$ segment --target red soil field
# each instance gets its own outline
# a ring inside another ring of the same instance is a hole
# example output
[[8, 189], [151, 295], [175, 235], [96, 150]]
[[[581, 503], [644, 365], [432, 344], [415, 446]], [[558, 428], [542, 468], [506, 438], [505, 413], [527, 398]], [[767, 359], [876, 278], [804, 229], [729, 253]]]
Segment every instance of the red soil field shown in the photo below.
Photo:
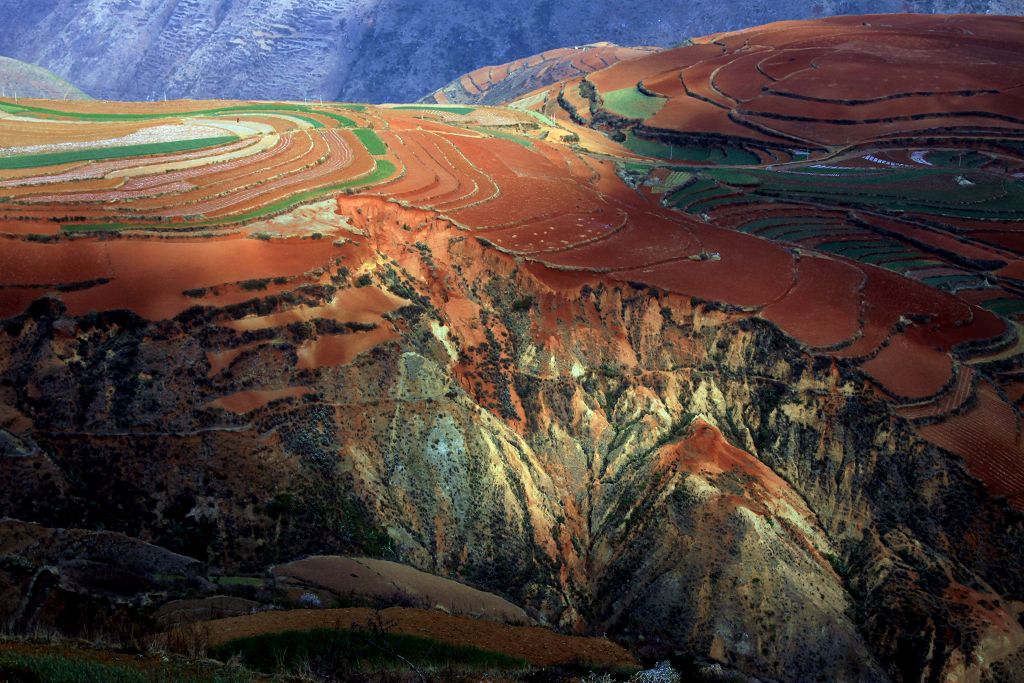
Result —
[[836, 260], [804, 255], [797, 263], [797, 284], [781, 301], [770, 305], [763, 310], [761, 315], [774, 323], [787, 333], [811, 346], [820, 348], [834, 346], [853, 338], [861, 328], [858, 321], [861, 305], [861, 293], [866, 277], [862, 270]]
[[1024, 261], [1016, 261], [997, 271], [1000, 276], [1017, 280], [1024, 281]]
[[761, 306], [781, 299], [793, 285], [793, 258], [780, 248], [740, 234], [695, 226], [693, 230], [704, 248], [721, 253], [721, 260], [692, 261], [688, 260], [673, 261], [660, 265], [617, 272], [617, 276], [624, 280], [641, 282], [679, 293], [714, 301], [720, 301], [739, 306]]
[[485, 231], [486, 239], [503, 248], [522, 253], [532, 253], [556, 251], [599, 239], [606, 238], [625, 227], [628, 217], [627, 213], [609, 207], [607, 211], [593, 214], [567, 214], [536, 222], [527, 223], [516, 226]]
[[[718, 70], [727, 66], [736, 58], [731, 55], [721, 55], [716, 58], [701, 62], [682, 69], [681, 74], [682, 81], [689, 95], [694, 98], [707, 101], [727, 110], [735, 105], [735, 101], [729, 97], [715, 89], [712, 80]], [[755, 71], [752, 76], [756, 81], [764, 80]]]
[[237, 358], [247, 351], [262, 345], [262, 342], [255, 342], [230, 349], [218, 350], [206, 350], [207, 359], [210, 365], [208, 376], [211, 377], [219, 373], [230, 366]]
[[[544, 140], [520, 126], [525, 145], [488, 135], [513, 130], [481, 122], [506, 115], [483, 109], [479, 129], [454, 117], [370, 108], [359, 117], [377, 129], [401, 173], [375, 186], [338, 196], [338, 212], [366, 234], [344, 236], [360, 243], [335, 246], [330, 239], [246, 239], [227, 230], [212, 239], [66, 238], [49, 244], [6, 238], [0, 256], [0, 315], [18, 313], [39, 295], [59, 295], [73, 314], [126, 307], [150, 319], [165, 319], [196, 305], [233, 303], [269, 293], [249, 291], [238, 283], [281, 276], [325, 282], [318, 270], [343, 255], [356, 274], [370, 272], [377, 253], [428, 246], [435, 252], [456, 237], [477, 237], [518, 256], [517, 263], [553, 287], [569, 290], [591, 283], [639, 283], [681, 295], [748, 308], [819, 354], [862, 359], [865, 375], [906, 405], [899, 412], [912, 419], [956, 412], [969, 401], [978, 372], [954, 362], [950, 351], [965, 341], [999, 339], [1006, 330], [1004, 319], [968, 304], [1003, 296], [995, 280], [988, 290], [953, 296], [883, 269], [807, 252], [824, 240], [880, 238], [853, 223], [858, 217], [902, 238], [971, 259], [1008, 261], [998, 276], [1024, 280], [1024, 260], [1008, 258], [1007, 250], [1019, 251], [1013, 225], [950, 219], [945, 228], [907, 216], [885, 218], [755, 196], [752, 203], [711, 208], [709, 221], [667, 209], [650, 185], [627, 186], [615, 167], [629, 156], [598, 131], [576, 129], [590, 154], [559, 142], [557, 128]], [[671, 99], [646, 125], [692, 134], [705, 132], [790, 148], [804, 146], [772, 132], [785, 130], [808, 141], [807, 147], [855, 142], [884, 160], [915, 164], [905, 150], [877, 150], [872, 137], [931, 126], [1013, 128], [1013, 122], [945, 117], [843, 126], [819, 120], [805, 122], [746, 115], [743, 110], [864, 120], [880, 110], [944, 115], [971, 101], [998, 113], [1020, 106], [1019, 93], [961, 96], [927, 94], [860, 106], [782, 97], [760, 88], [830, 94], [829, 74], [858, 81], [853, 94], [897, 91], [915, 71], [875, 84], [863, 73], [909, 50], [918, 64], [935, 57], [937, 41], [912, 41], [911, 27], [942, 27], [944, 18], [895, 19], [893, 27], [876, 26], [871, 19], [826, 24], [793, 23], [722, 36], [725, 46], [707, 43], [647, 56], [592, 74], [602, 93], [643, 82]], [[331, 129], [286, 130], [274, 148], [242, 159], [129, 179], [122, 183], [106, 174], [157, 162], [153, 159], [104, 162], [13, 181], [27, 185], [11, 194], [39, 195], [26, 202], [0, 204], [0, 215], [13, 218], [9, 231], [55, 232], [53, 218], [71, 215], [173, 228], [177, 223], [158, 218], [202, 215], [226, 220], [296, 194], [369, 174], [377, 163], [350, 131]], [[372, 286], [343, 291], [327, 306], [297, 308], [223, 323], [238, 333], [322, 318], [378, 325], [374, 330], [319, 335], [298, 345], [297, 370], [339, 366], [400, 334], [382, 315], [406, 303]], [[771, 217], [798, 229], [809, 216], [824, 234], [800, 238], [800, 250], [737, 231], [750, 221]], [[484, 342], [477, 302], [450, 300], [444, 309], [462, 344]], [[975, 409], [949, 419], [961, 432], [938, 431], [928, 437], [974, 454], [973, 429], [994, 429]], [[303, 387], [251, 390], [215, 400], [217, 406], [241, 414], [278, 397], [302, 395]], [[925, 85], [982, 82], [986, 56]], [[211, 374], [217, 374], [258, 344], [207, 351]], [[824, 163], [889, 171], [858, 152], [839, 150]], [[1024, 21], [979, 18], [978, 29], [992, 27], [997, 40], [1015, 44], [1001, 27], [1024, 28]], [[57, 285], [103, 278], [112, 282], [77, 291], [53, 293]], [[967, 263], [923, 269], [917, 276], [971, 272]], [[558, 321], [548, 310], [535, 325], [557, 342]], [[573, 55], [567, 63], [592, 70], [601, 56], [597, 52]], [[162, 157], [164, 161], [187, 161], [221, 153], [229, 147]], [[409, 272], [443, 292], [422, 264]], [[789, 160], [790, 151], [760, 150], [759, 158]], [[567, 85], [567, 96], [585, 111], [575, 80]], [[186, 297], [184, 290], [220, 286], [206, 297]], [[1004, 419], [1005, 407], [994, 394], [983, 400]], [[680, 73], [688, 86], [724, 107], [685, 94]], [[992, 447], [1021, 449], [1002, 436], [990, 438]], [[955, 43], [939, 65], [962, 59]], [[977, 38], [956, 33], [969, 49], [977, 47]], [[488, 69], [487, 78], [502, 79], [506, 69]], [[978, 243], [978, 237], [1000, 242], [1001, 248]], [[737, 197], [755, 191], [736, 187]], [[752, 100], [739, 108], [733, 99]]]
[[908, 419], [917, 419], [948, 415], [954, 411], [960, 409], [973, 394], [973, 383], [977, 373], [969, 366], [961, 366], [958, 371], [956, 381], [949, 389], [935, 400], [921, 405], [900, 407], [896, 409], [899, 414]]
[[[151, 240], [125, 239], [106, 241], [86, 239], [45, 244], [9, 240], [0, 251], [0, 273], [4, 273], [4, 284], [54, 284], [80, 282], [100, 278], [110, 278], [111, 282], [79, 291], [59, 293], [72, 314], [127, 308], [144, 317], [155, 320], [170, 318], [196, 304], [196, 300], [182, 295], [183, 291], [222, 283], [300, 274], [329, 262], [340, 251], [327, 240], [277, 240], [269, 241], [235, 239]], [[240, 289], [218, 300], [221, 305], [252, 298], [252, 293]], [[47, 290], [39, 290], [40, 297]]]
[[45, 290], [34, 288], [4, 287], [0, 289], [0, 317], [4, 318], [14, 316], [22, 313], [28, 308], [31, 303], [44, 295]]
[[1020, 423], [1012, 408], [999, 397], [991, 386], [985, 383], [979, 386], [977, 392], [977, 403], [971, 410], [936, 424], [919, 427], [918, 432], [925, 438], [943, 448], [963, 457], [970, 472], [980, 479], [993, 494], [1005, 496], [1019, 508], [1024, 502], [1024, 470], [1021, 466], [1024, 448]]
[[304, 387], [288, 387], [280, 389], [254, 390], [237, 392], [228, 396], [217, 399], [209, 405], [238, 414], [244, 414], [263, 407], [273, 401], [288, 398], [294, 398], [313, 393], [311, 389]]
[[872, 216], [868, 219], [870, 223], [911, 239], [970, 259], [991, 260], [1002, 260], [1006, 257], [999, 252], [981, 245], [968, 243], [951, 235], [931, 229], [909, 225], [905, 223]]
[[625, 227], [621, 230], [612, 232], [605, 238], [582, 246], [545, 254], [540, 258], [546, 263], [575, 268], [584, 268], [597, 271], [630, 269], [687, 257], [700, 252], [702, 244], [684, 224], [666, 221], [663, 217], [640, 213], [632, 213]]
[[995, 231], [985, 231], [979, 230], [971, 233], [972, 238], [996, 245], [1012, 251], [1018, 254], [1024, 253], [1024, 231], [1001, 232]]
[[[587, 78], [602, 92], [635, 87], [641, 80], [648, 86], [647, 79], [659, 79], [670, 71], [677, 74], [680, 68], [721, 54], [723, 50], [719, 46], [703, 45], [690, 48], [668, 50], [633, 60], [625, 61], [591, 75]], [[650, 88], [660, 94], [669, 94], [655, 88]], [[674, 77], [678, 82], [678, 74]]]
[[223, 326], [241, 332], [272, 328], [284, 327], [292, 323], [310, 321], [320, 318], [331, 319], [341, 322], [380, 323], [382, 315], [396, 310], [409, 302], [390, 293], [373, 286], [342, 290], [336, 294], [334, 300], [327, 304], [315, 307], [299, 306], [277, 313], [261, 316], [251, 316], [222, 323]]
[[911, 399], [920, 399], [934, 395], [942, 389], [951, 378], [952, 368], [952, 360], [948, 352], [938, 351], [932, 347], [913, 340], [910, 335], [901, 333], [893, 336], [888, 345], [879, 352], [877, 356], [861, 365], [862, 369], [888, 392], [898, 398]]
[[826, 49], [809, 47], [809, 48], [796, 48], [783, 51], [773, 51], [763, 55], [756, 68], [761, 73], [773, 81], [778, 81], [791, 76], [796, 73], [813, 67], [815, 59], [828, 53]]
[[758, 68], [759, 63], [765, 58], [765, 51], [757, 51], [742, 55], [721, 66], [711, 77], [711, 84], [716, 92], [723, 94], [735, 102], [742, 102], [759, 97], [762, 93], [762, 88], [769, 86], [771, 82]]
[[722, 135], [778, 144], [790, 140], [788, 136], [774, 134], [771, 123], [755, 128], [738, 123], [728, 116], [728, 111], [705, 101], [694, 98], [685, 98], [676, 97], [668, 101], [657, 114], [646, 120], [645, 124], [653, 128]]
[[34, 285], [57, 284], [88, 281], [112, 276], [112, 268], [101, 243], [89, 241], [64, 242], [53, 244], [36, 243], [17, 240], [5, 240], [0, 249], [0, 269], [4, 285]]
[[297, 368], [301, 369], [336, 366], [349, 364], [360, 354], [398, 336], [391, 328], [381, 326], [374, 330], [340, 335], [321, 335], [317, 339], [304, 342], [297, 350], [298, 358]]

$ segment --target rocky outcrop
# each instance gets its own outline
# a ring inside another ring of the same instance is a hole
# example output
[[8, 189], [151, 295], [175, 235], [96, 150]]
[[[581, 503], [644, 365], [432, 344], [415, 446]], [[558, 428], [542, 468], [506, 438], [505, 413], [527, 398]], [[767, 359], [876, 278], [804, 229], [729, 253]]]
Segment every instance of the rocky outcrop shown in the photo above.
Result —
[[736, 29], [772, 21], [861, 12], [1021, 13], [1020, 4], [1009, 0], [879, 0], [861, 4], [828, 0], [812, 3], [784, 0], [755, 4], [647, 0], [605, 3], [540, 1], [528, 4], [436, 0], [426, 3], [397, 0], [146, 0], [128, 3], [111, 0], [54, 0], [27, 4], [18, 0], [1, 0], [0, 17], [7, 29], [0, 38], [0, 53], [46, 67], [102, 99], [218, 98], [251, 99], [338, 99], [362, 101], [411, 101], [484, 64], [499, 64], [557, 47], [606, 40], [625, 45], [674, 45], [691, 36]]

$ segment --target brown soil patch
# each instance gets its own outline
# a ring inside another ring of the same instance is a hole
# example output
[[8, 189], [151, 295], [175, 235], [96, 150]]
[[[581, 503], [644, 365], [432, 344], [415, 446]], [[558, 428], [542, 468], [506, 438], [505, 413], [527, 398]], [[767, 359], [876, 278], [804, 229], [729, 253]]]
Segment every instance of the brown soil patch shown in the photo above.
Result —
[[406, 565], [379, 559], [332, 556], [309, 557], [274, 568], [273, 572], [280, 584], [300, 588], [323, 589], [337, 596], [354, 595], [384, 598], [402, 596], [414, 599], [430, 606], [439, 606], [447, 611], [516, 624], [528, 624], [533, 622], [521, 608], [496, 595], [479, 590], [450, 579], [427, 573]]

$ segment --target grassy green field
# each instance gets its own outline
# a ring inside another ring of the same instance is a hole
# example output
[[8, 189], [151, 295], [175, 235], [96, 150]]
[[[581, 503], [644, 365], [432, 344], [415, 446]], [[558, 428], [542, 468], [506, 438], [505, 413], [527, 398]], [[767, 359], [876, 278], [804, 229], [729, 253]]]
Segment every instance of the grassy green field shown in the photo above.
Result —
[[234, 640], [212, 649], [211, 655], [223, 661], [237, 656], [245, 666], [269, 674], [299, 674], [311, 662], [321, 662], [324, 667], [364, 673], [385, 670], [409, 670], [409, 663], [423, 670], [453, 670], [478, 672], [527, 669], [529, 665], [525, 661], [499, 653], [409, 635], [380, 632], [320, 628], [304, 631], [288, 631]]
[[676, 146], [645, 138], [636, 137], [631, 131], [627, 134], [624, 146], [638, 154], [676, 161], [710, 161], [710, 150], [706, 148]]
[[102, 148], [85, 149], [41, 154], [0, 157], [0, 169], [6, 170], [53, 166], [76, 162], [138, 157], [181, 152], [224, 145], [238, 139], [234, 136], [217, 137]]
[[631, 87], [612, 91], [602, 94], [605, 108], [613, 113], [632, 119], [647, 119], [658, 113], [667, 101], [667, 98], [647, 96], [635, 87]]

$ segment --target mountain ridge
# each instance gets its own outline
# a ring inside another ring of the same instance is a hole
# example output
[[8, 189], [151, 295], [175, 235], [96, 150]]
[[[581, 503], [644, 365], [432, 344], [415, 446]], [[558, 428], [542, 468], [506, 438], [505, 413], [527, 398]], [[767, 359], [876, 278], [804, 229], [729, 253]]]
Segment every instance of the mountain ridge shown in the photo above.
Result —
[[438, 0], [427, 5], [409, 0], [218, 0], [208, 3], [191, 0], [143, 0], [131, 5], [110, 0], [46, 0], [26, 9], [21, 0], [0, 0], [0, 18], [9, 29], [0, 39], [0, 52], [48, 68], [99, 98], [129, 100], [193, 98], [262, 99], [336, 99], [348, 101], [411, 101], [484, 64], [498, 64], [543, 51], [601, 40], [626, 45], [675, 45], [691, 36], [741, 28], [780, 19], [795, 19], [851, 12], [1022, 13], [1020, 5], [1009, 0], [874, 0], [860, 4], [836, 0], [823, 0], [810, 7], [798, 0], [781, 0], [750, 7], [704, 0], [685, 2], [607, 0], [599, 3], [538, 0], [525, 5], [488, 2], [467, 4], [453, 0]]

